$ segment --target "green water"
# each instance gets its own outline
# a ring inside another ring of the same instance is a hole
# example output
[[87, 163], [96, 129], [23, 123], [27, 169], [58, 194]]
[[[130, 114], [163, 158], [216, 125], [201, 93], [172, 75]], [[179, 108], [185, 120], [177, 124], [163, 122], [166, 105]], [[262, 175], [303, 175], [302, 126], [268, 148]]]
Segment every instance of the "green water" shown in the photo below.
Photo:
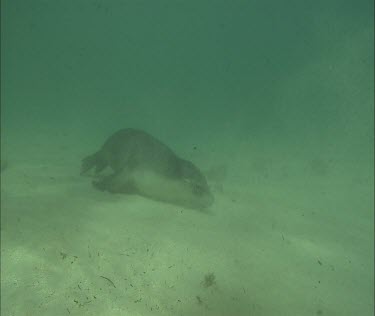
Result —
[[[296, 315], [372, 315], [374, 291], [373, 255], [374, 123], [374, 38], [373, 2], [367, 0], [290, 1], [157, 0], [47, 1], [2, 0], [1, 5], [1, 196], [1, 312], [5, 315]], [[209, 215], [133, 196], [113, 195], [95, 191], [89, 180], [78, 176], [81, 159], [97, 150], [109, 135], [125, 126], [145, 130], [170, 146], [179, 155], [194, 162], [206, 175], [215, 197]]]

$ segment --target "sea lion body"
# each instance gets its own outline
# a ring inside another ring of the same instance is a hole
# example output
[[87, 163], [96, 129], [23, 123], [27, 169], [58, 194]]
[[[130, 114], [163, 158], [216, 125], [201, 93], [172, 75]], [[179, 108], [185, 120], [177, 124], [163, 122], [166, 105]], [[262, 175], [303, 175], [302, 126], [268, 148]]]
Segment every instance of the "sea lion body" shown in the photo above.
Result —
[[[115, 193], [137, 194], [157, 200], [163, 201], [193, 208], [205, 208], [212, 204], [213, 198], [206, 180], [200, 170], [191, 162], [180, 158], [167, 146], [149, 134], [140, 130], [127, 128], [118, 131], [108, 138], [99, 151], [83, 159], [81, 170], [81, 174], [85, 174], [94, 168], [99, 180], [93, 183], [98, 189]], [[102, 175], [103, 170], [109, 166], [113, 173], [106, 176]]]

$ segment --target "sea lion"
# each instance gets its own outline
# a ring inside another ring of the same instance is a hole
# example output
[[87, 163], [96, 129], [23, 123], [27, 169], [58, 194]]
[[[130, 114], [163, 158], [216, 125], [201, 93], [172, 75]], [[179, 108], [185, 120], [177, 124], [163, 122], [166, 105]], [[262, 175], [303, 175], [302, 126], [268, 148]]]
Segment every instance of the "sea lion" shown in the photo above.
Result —
[[[202, 209], [210, 206], [214, 201], [205, 177], [199, 169], [191, 162], [177, 156], [170, 148], [154, 137], [143, 131], [126, 127], [116, 132], [106, 140], [100, 150], [82, 160], [81, 175], [87, 174], [91, 169], [95, 168], [95, 174], [99, 179], [92, 183], [97, 189], [114, 193], [137, 194], [153, 199], [196, 209]], [[113, 172], [107, 176], [102, 173], [108, 166]]]

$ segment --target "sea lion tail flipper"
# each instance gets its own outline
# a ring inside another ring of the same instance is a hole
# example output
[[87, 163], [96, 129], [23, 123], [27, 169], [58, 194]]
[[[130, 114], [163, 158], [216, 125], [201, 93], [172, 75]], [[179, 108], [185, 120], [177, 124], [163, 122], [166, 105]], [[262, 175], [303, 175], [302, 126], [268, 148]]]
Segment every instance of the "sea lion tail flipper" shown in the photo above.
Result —
[[95, 173], [98, 173], [104, 169], [107, 165], [107, 163], [105, 159], [104, 160], [100, 151], [86, 157], [82, 160], [81, 169], [81, 175], [83, 175], [90, 171], [91, 169], [95, 167]]

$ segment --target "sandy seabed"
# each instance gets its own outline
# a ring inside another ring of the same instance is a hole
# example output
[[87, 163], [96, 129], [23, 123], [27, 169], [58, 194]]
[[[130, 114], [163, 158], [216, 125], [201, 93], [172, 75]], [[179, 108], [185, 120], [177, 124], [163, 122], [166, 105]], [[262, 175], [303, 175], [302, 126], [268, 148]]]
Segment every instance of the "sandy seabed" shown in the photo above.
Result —
[[227, 177], [210, 181], [216, 200], [209, 212], [200, 212], [153, 201], [137, 196], [114, 195], [96, 191], [90, 184], [90, 179], [79, 176], [80, 158], [91, 152], [92, 148], [72, 148], [63, 140], [49, 144], [47, 139], [42, 139], [31, 146], [15, 142], [4, 144], [2, 153], [9, 163], [1, 175], [1, 314], [9, 316], [44, 315], [106, 315], [214, 315], [295, 316], [314, 315], [366, 316], [373, 314], [373, 233], [372, 178], [344, 174], [349, 168], [342, 166], [331, 172], [313, 164], [309, 167], [299, 161], [291, 161], [289, 166], [246, 164], [238, 159], [226, 163], [228, 168]]

